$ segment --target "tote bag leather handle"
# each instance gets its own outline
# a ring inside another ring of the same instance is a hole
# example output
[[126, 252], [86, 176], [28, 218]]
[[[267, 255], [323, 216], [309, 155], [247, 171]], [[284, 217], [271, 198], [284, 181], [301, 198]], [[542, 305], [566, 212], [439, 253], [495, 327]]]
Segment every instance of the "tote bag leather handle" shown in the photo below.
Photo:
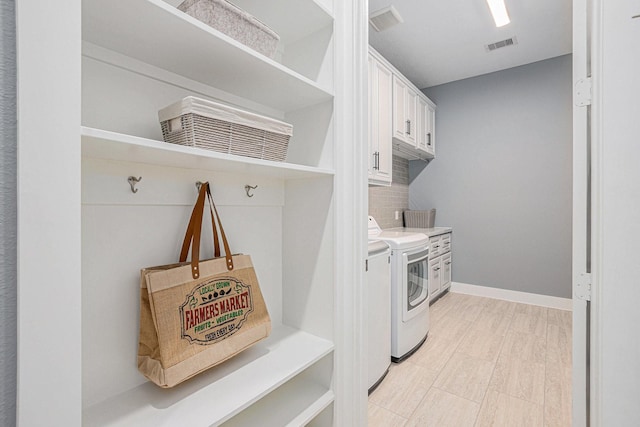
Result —
[[[209, 183], [205, 182], [201, 186], [198, 197], [194, 206], [184, 239], [180, 256], [180, 262], [185, 262], [190, 248], [191, 248], [191, 262], [192, 276], [195, 280], [200, 277], [199, 266], [199, 257], [202, 223], [204, 212], [204, 205], [207, 198], [209, 202], [209, 208], [211, 215], [212, 227], [214, 242], [214, 255], [216, 258], [220, 256], [220, 247], [218, 235], [219, 230], [225, 253], [226, 263], [228, 270], [233, 270], [233, 259], [223, 227], [210, 191]], [[216, 220], [218, 226], [216, 228]]]

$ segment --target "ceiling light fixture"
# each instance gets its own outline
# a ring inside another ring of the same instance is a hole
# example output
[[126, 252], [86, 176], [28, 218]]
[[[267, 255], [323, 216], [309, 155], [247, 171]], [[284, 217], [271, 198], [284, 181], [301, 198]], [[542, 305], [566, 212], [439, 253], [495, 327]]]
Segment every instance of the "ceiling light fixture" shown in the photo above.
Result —
[[496, 25], [496, 27], [501, 27], [510, 23], [510, 19], [508, 14], [504, 0], [486, 0], [489, 7]]

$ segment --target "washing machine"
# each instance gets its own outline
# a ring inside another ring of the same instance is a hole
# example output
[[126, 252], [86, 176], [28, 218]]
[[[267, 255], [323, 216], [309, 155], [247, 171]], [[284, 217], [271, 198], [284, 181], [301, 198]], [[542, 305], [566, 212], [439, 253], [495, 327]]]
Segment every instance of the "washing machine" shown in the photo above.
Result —
[[367, 366], [368, 378], [368, 388], [369, 394], [380, 384], [388, 372], [391, 361], [391, 274], [390, 258], [391, 253], [388, 245], [384, 241], [377, 240], [368, 242], [368, 256], [366, 262], [366, 285], [365, 289], [367, 302], [366, 313], [368, 336]]
[[400, 362], [415, 352], [426, 340], [429, 330], [429, 296], [428, 275], [429, 237], [422, 233], [397, 230], [382, 230], [374, 218], [369, 215], [369, 240], [380, 240], [386, 242], [391, 250], [391, 357], [393, 362]]

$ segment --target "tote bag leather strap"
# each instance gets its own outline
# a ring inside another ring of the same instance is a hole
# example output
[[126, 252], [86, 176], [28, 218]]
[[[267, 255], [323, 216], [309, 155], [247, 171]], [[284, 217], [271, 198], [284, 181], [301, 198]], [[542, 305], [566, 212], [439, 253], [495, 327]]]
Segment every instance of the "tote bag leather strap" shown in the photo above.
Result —
[[[219, 230], [225, 252], [226, 264], [228, 270], [233, 270], [233, 259], [223, 227], [211, 194], [208, 182], [204, 182], [201, 186], [199, 194], [193, 209], [183, 242], [180, 257], [180, 262], [185, 262], [190, 248], [191, 248], [191, 260], [192, 276], [195, 280], [200, 277], [199, 268], [199, 261], [200, 241], [205, 200], [209, 199], [209, 209], [211, 214], [212, 226], [214, 241], [214, 257], [220, 257], [220, 247], [218, 235]], [[216, 220], [218, 225], [216, 228]]]

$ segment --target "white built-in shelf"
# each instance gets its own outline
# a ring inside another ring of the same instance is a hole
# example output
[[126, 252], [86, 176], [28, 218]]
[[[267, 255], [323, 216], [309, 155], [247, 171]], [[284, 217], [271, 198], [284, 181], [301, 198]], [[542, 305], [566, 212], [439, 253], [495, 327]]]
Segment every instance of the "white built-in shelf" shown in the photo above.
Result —
[[82, 157], [131, 162], [192, 169], [208, 170], [287, 179], [309, 178], [335, 175], [333, 170], [288, 163], [271, 161], [227, 154], [192, 147], [188, 147], [89, 127], [81, 127], [82, 143]]
[[[285, 112], [296, 110], [333, 99], [333, 94], [310, 79], [255, 51], [188, 15], [162, 0], [84, 0], [82, 9], [83, 31], [83, 40], [216, 88]], [[311, 10], [319, 10], [326, 15], [312, 0], [300, 0], [301, 3], [315, 5]], [[298, 20], [301, 16], [286, 14]]]
[[[332, 352], [335, 347], [332, 342], [292, 328], [281, 326], [273, 329], [270, 337], [247, 349], [228, 361], [209, 370], [171, 389], [162, 389], [149, 382], [85, 409], [83, 415], [83, 426], [101, 426], [124, 425], [141, 427], [146, 426], [192, 426], [217, 425], [227, 420], [275, 390], [281, 399], [299, 399], [298, 394], [305, 393], [296, 386], [282, 389], [278, 388]], [[332, 402], [333, 397], [328, 390], [321, 391], [312, 386], [306, 397], [317, 395], [312, 405], [302, 410], [298, 417], [307, 418]]]
[[314, 382], [303, 379], [294, 378], [282, 386], [276, 391], [268, 395], [253, 405], [253, 411], [243, 411], [222, 425], [225, 427], [270, 426], [296, 427], [305, 426], [334, 401], [334, 392]]
[[[233, 4], [243, 9], [254, 16], [274, 30], [279, 36], [281, 41], [285, 46], [332, 24], [333, 20], [332, 14], [315, 0], [232, 0]], [[164, 0], [169, 4], [177, 7], [184, 0]]]

